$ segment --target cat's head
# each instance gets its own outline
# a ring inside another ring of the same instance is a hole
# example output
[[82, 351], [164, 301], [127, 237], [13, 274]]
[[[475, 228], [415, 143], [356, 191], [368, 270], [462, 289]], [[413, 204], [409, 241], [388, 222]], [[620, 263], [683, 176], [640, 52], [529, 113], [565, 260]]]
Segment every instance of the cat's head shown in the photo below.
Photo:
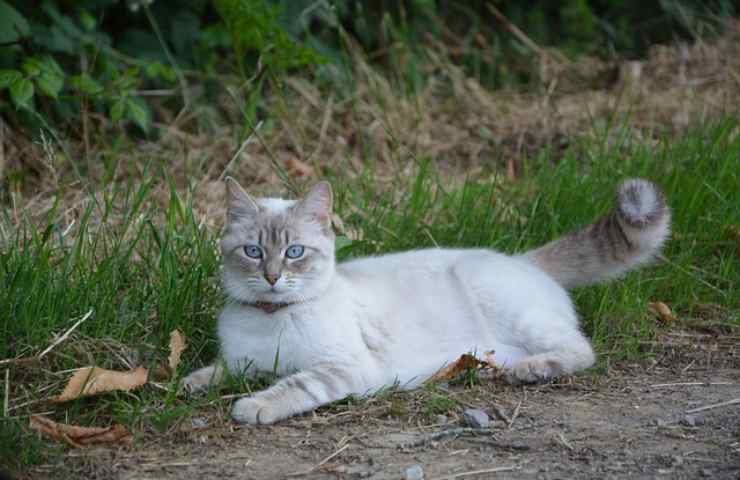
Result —
[[328, 286], [335, 271], [334, 233], [331, 226], [332, 192], [329, 182], [319, 182], [300, 200], [288, 200], [273, 198], [253, 198], [233, 179], [227, 178], [227, 223], [221, 242], [224, 266], [224, 286], [228, 295], [235, 300], [248, 303], [260, 302], [279, 303], [299, 302], [319, 296]]

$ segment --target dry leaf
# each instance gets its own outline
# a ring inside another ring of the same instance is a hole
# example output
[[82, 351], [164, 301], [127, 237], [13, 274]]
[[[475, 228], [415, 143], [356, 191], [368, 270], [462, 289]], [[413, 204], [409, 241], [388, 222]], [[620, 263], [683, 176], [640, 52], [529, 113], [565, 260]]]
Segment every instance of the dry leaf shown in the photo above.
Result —
[[463, 354], [454, 362], [445, 366], [438, 371], [424, 383], [453, 380], [461, 374], [470, 369], [493, 368], [497, 368], [492, 364], [488, 360], [493, 358], [493, 351], [485, 353], [485, 360], [481, 360], [470, 354]]
[[315, 176], [315, 173], [313, 167], [302, 161], [294, 157], [291, 157], [285, 160], [285, 167], [288, 173], [296, 177], [306, 177]]
[[65, 441], [73, 446], [78, 447], [95, 443], [109, 443], [113, 442], [125, 444], [129, 444], [132, 440], [132, 435], [123, 425], [117, 424], [110, 427], [84, 427], [58, 423], [51, 420], [46, 417], [33, 414], [30, 418], [30, 428], [45, 434], [58, 441]]
[[52, 400], [55, 403], [60, 403], [75, 399], [84, 396], [90, 396], [109, 391], [122, 390], [128, 391], [139, 387], [147, 383], [148, 371], [144, 366], [128, 372], [113, 371], [95, 367], [85, 367], [77, 371], [69, 381], [62, 394]]
[[648, 304], [648, 310], [660, 320], [662, 324], [668, 325], [672, 324], [676, 321], [677, 317], [665, 303], [661, 302], [654, 302]]
[[180, 362], [182, 352], [185, 350], [186, 346], [185, 337], [176, 329], [170, 333], [170, 342], [169, 346], [170, 350], [170, 354], [168, 358], [168, 364], [170, 372], [174, 375]]

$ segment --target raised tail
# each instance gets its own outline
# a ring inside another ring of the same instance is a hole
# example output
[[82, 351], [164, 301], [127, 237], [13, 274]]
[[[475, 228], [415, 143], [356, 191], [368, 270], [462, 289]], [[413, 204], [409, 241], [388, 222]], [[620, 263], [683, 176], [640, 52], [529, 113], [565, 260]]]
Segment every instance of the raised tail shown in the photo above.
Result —
[[660, 190], [651, 182], [640, 179], [630, 179], [622, 183], [617, 193], [617, 205], [611, 212], [591, 225], [524, 254], [531, 261], [566, 288], [570, 288], [610, 280], [653, 259], [658, 253], [670, 233], [670, 211]]

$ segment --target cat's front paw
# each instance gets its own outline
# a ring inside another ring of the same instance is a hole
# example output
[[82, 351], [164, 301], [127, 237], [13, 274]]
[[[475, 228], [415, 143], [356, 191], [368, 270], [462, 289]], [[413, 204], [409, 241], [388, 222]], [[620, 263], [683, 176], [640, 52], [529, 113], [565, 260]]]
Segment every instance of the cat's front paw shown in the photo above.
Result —
[[247, 423], [253, 425], [264, 425], [271, 424], [281, 419], [281, 417], [275, 409], [264, 401], [256, 397], [249, 397], [238, 400], [234, 405], [232, 409], [232, 418], [238, 423]]
[[541, 383], [549, 381], [557, 374], [558, 370], [551, 360], [547, 360], [539, 358], [528, 358], [515, 363], [511, 368], [506, 371], [506, 381], [511, 384], [534, 383]]
[[189, 393], [194, 393], [206, 390], [210, 384], [210, 376], [206, 376], [202, 374], [198, 371], [196, 371], [183, 378], [180, 382], [180, 388]]

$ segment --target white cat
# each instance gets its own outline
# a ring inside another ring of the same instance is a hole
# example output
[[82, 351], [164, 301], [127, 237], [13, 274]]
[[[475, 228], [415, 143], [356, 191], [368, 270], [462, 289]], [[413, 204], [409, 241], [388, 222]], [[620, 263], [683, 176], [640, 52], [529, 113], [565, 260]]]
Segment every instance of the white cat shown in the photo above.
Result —
[[[584, 229], [517, 257], [482, 249], [427, 249], [354, 260], [336, 265], [334, 253], [334, 235], [331, 228], [332, 194], [329, 183], [319, 182], [302, 200], [253, 199], [232, 179], [227, 179], [228, 203], [227, 225], [221, 242], [224, 265], [224, 287], [231, 300], [220, 315], [218, 329], [225, 365], [233, 372], [276, 371], [282, 378], [274, 386], [234, 403], [233, 418], [240, 423], [268, 424], [353, 394], [364, 395], [396, 382], [411, 389], [465, 352], [494, 350], [494, 363], [505, 369], [509, 382], [536, 382], [585, 369], [594, 363], [594, 352], [579, 328], [578, 318], [565, 288], [610, 279], [653, 258], [669, 234], [670, 213], [658, 188], [644, 180], [626, 180], [618, 190], [616, 210]], [[218, 363], [191, 373], [183, 382], [191, 391], [221, 380], [223, 369]]]

